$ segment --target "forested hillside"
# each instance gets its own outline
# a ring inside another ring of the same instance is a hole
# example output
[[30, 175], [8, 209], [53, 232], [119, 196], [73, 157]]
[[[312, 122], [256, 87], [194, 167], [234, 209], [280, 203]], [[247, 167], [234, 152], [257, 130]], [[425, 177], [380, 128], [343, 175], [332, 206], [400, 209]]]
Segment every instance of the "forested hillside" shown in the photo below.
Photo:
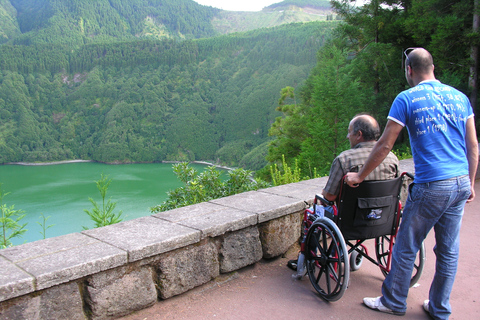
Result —
[[147, 37], [152, 38], [168, 38], [189, 39], [213, 36], [215, 32], [210, 21], [220, 10], [215, 8], [202, 6], [191, 0], [94, 0], [0, 0], [0, 28], [1, 42], [7, 42], [26, 45], [37, 44], [67, 44], [71, 46], [77, 46], [92, 42], [99, 43], [121, 40], [130, 40]]
[[212, 20], [212, 24], [216, 32], [223, 34], [272, 27], [287, 23], [318, 21], [334, 20], [338, 17], [333, 11], [329, 0], [286, 0], [271, 5], [258, 12], [245, 12], [219, 11]]
[[103, 43], [121, 40], [126, 41], [137, 39], [195, 39], [242, 31], [246, 31], [289, 23], [314, 21], [332, 19], [332, 10], [328, 0], [292, 0], [280, 2], [266, 8], [260, 12], [232, 12], [201, 5], [191, 0], [41, 0], [0, 0], [0, 43], [29, 45], [36, 44], [66, 44], [75, 47], [90, 43]]
[[[326, 20], [328, 2], [316, 0], [292, 0], [257, 13], [262, 18], [246, 19], [243, 25], [237, 23], [220, 32], [212, 21], [230, 20], [235, 13], [200, 5], [191, 0], [0, 0], [0, 163], [17, 162], [38, 162], [73, 159], [88, 159], [112, 163], [175, 160], [218, 160], [228, 165], [243, 165], [251, 169], [260, 169], [265, 163], [269, 127], [279, 113], [275, 110], [282, 87], [301, 85], [316, 62], [316, 53], [334, 29], [335, 22], [285, 24], [292, 21]], [[302, 8], [306, 2], [316, 18], [312, 19]], [[254, 29], [248, 32], [222, 36], [218, 34]], [[285, 16], [285, 11], [297, 12], [293, 20]], [[266, 24], [264, 18], [267, 14], [274, 18]], [[277, 25], [272, 28], [257, 28]]]
[[[257, 170], [266, 164], [265, 155], [270, 163], [280, 162], [284, 155], [288, 164], [298, 163], [303, 171], [311, 175], [315, 168], [324, 174], [335, 155], [347, 148], [345, 137], [349, 119], [355, 112], [370, 112], [383, 123], [391, 103], [398, 92], [406, 88], [402, 58], [405, 48], [423, 46], [434, 55], [436, 77], [468, 94], [478, 114], [478, 74], [478, 8], [470, 1], [372, 1], [356, 7], [348, 0], [331, 1], [336, 14], [330, 14], [323, 0], [287, 0], [265, 8], [255, 16], [242, 15], [199, 5], [192, 0], [70, 0], [0, 0], [0, 125], [0, 163], [24, 161], [48, 161], [80, 158], [108, 162], [147, 162], [167, 160], [218, 160], [228, 165], [242, 165], [249, 169]], [[309, 12], [326, 21], [285, 24], [295, 10], [295, 19]], [[263, 25], [277, 27], [256, 29], [247, 32], [229, 33]], [[398, 142], [405, 142], [405, 133]], [[244, 19], [248, 27], [238, 22]]]
[[[315, 63], [316, 53], [330, 32], [332, 23], [297, 24], [247, 33], [193, 41], [141, 41], [84, 45], [76, 50], [58, 45], [15, 46], [3, 44], [0, 48], [0, 162], [41, 161], [72, 159], [89, 159], [107, 162], [146, 162], [168, 160], [206, 160], [220, 158], [228, 164], [236, 164], [255, 147], [267, 141], [268, 129], [277, 115], [275, 110], [281, 88], [288, 85], [297, 86], [304, 80]], [[254, 160], [260, 168], [265, 163], [264, 154]]]

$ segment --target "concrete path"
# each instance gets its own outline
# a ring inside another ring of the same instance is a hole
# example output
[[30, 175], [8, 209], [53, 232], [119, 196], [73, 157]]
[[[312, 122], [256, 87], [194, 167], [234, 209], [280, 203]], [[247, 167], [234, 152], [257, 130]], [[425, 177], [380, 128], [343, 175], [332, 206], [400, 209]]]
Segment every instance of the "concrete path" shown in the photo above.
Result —
[[[283, 257], [267, 261], [263, 261], [234, 273], [226, 275], [214, 282], [202, 286], [182, 295], [157, 303], [152, 307], [122, 318], [122, 320], [175, 320], [188, 319], [193, 320], [214, 319], [231, 320], [282, 319], [331, 319], [352, 320], [399, 319], [399, 317], [370, 310], [361, 303], [364, 296], [379, 296], [383, 277], [378, 267], [365, 260], [359, 271], [351, 273], [350, 284], [343, 297], [337, 302], [326, 302], [317, 295], [307, 277], [299, 281], [291, 279], [292, 271], [286, 267], [287, 261], [296, 257], [297, 252], [293, 250]], [[460, 263], [451, 299], [453, 310], [452, 320], [461, 320], [480, 319], [480, 181], [476, 181], [476, 200], [466, 206], [462, 229]], [[410, 290], [408, 300], [408, 309], [404, 319], [429, 319], [422, 307], [423, 300], [428, 298], [429, 285], [433, 277], [435, 258], [433, 251], [434, 239], [432, 231], [426, 241], [426, 266], [418, 285]], [[370, 255], [374, 254], [373, 241], [368, 244]]]

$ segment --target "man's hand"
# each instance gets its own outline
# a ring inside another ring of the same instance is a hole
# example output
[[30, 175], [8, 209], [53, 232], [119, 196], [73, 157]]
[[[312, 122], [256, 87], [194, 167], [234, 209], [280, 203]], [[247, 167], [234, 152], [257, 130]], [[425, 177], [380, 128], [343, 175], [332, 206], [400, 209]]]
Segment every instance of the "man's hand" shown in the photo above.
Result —
[[475, 196], [475, 191], [473, 185], [471, 188], [471, 194], [469, 198], [467, 199], [467, 203], [472, 202], [474, 200]]
[[361, 180], [358, 173], [354, 172], [348, 172], [344, 180], [350, 187], [358, 187], [358, 185], [364, 180]]

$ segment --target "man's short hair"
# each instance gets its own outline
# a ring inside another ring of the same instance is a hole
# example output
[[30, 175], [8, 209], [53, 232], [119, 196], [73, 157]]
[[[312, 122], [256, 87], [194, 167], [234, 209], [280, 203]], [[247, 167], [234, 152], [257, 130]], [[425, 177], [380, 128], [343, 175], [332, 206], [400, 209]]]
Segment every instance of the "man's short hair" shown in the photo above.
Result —
[[[380, 136], [381, 132], [378, 124], [376, 120], [372, 117], [363, 113], [362, 115], [357, 115], [354, 119], [352, 126], [353, 128], [353, 132], [361, 131], [365, 141], [377, 141]], [[371, 117], [371, 120], [367, 119]]]

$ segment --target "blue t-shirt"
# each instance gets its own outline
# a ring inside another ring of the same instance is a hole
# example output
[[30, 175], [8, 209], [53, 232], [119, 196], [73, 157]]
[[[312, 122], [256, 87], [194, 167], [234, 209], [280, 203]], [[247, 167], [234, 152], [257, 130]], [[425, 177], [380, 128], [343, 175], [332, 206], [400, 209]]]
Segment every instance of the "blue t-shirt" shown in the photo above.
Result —
[[473, 117], [473, 111], [468, 98], [461, 92], [436, 80], [422, 82], [416, 86], [399, 94], [393, 102], [388, 118], [407, 128], [409, 133], [412, 152], [415, 165], [415, 183], [431, 182], [468, 174], [468, 161], [466, 155], [466, 123], [468, 118]]

